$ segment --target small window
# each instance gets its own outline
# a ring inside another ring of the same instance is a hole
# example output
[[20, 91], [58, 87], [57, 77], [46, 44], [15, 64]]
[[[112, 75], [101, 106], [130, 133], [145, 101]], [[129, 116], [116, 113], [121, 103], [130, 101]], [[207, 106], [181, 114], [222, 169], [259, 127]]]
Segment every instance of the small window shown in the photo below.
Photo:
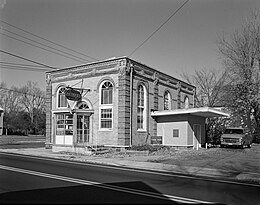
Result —
[[174, 138], [179, 137], [179, 129], [173, 129], [173, 136]]

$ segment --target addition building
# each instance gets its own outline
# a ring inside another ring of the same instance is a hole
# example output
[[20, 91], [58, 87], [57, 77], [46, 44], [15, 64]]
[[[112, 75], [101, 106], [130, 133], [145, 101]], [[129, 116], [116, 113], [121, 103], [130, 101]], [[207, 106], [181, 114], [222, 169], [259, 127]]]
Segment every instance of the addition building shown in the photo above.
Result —
[[[194, 103], [195, 87], [160, 71], [126, 57], [120, 57], [73, 67], [59, 69], [46, 72], [46, 79], [47, 83], [46, 92], [46, 103], [47, 107], [46, 114], [46, 148], [51, 148], [55, 151], [87, 152], [95, 147], [102, 146], [122, 148], [126, 148], [134, 145], [153, 144], [158, 138], [160, 144], [172, 146], [194, 146], [196, 143], [200, 145], [205, 143], [205, 117], [208, 113], [219, 115], [212, 109], [204, 110], [204, 116], [198, 116], [190, 115], [189, 110], [193, 109], [193, 114], [197, 112]], [[194, 127], [195, 129], [195, 136], [199, 132], [199, 138], [194, 141]], [[188, 110], [188, 113], [184, 113], [180, 110]]]

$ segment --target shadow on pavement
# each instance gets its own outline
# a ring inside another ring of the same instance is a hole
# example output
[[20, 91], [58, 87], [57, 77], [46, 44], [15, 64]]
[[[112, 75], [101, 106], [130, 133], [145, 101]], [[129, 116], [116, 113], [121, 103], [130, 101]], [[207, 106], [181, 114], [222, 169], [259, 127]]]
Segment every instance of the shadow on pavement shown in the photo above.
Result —
[[[1, 204], [24, 203], [24, 204], [33, 203], [47, 204], [52, 203], [59, 203], [63, 204], [68, 203], [92, 203], [101, 204], [105, 203], [136, 204], [169, 204], [167, 203], [176, 204], [187, 204], [185, 203], [175, 202], [169, 199], [154, 189], [142, 182], [137, 181], [135, 182], [125, 182], [105, 184], [101, 184], [97, 186], [88, 185], [84, 185], [65, 187], [30, 190], [10, 192], [0, 194], [0, 200]], [[117, 190], [113, 189], [113, 187], [117, 187]], [[143, 192], [148, 192], [151, 194], [146, 194]], [[120, 191], [120, 189], [125, 190], [129, 191]]]

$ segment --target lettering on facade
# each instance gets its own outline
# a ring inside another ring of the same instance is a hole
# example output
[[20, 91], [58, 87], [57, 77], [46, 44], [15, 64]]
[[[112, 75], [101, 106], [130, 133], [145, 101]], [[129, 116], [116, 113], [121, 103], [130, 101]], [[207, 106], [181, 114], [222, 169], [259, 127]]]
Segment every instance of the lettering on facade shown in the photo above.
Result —
[[69, 100], [73, 101], [77, 101], [81, 100], [82, 97], [80, 92], [72, 88], [68, 87], [67, 87], [65, 91], [65, 97]]

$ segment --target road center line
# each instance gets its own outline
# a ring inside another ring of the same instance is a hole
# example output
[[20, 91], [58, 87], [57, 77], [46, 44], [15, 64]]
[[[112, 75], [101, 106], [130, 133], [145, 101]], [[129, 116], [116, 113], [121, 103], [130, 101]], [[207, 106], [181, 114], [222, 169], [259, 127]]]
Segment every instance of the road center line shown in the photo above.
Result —
[[96, 186], [96, 187], [109, 189], [112, 190], [134, 194], [150, 197], [162, 199], [168, 199], [177, 202], [195, 204], [199, 203], [210, 204], [215, 204], [214, 202], [210, 202], [192, 199], [163, 194], [161, 194], [150, 192], [128, 188], [113, 186], [114, 185], [102, 184], [102, 183], [85, 180], [83, 180], [75, 178], [68, 177], [56, 175], [40, 172], [24, 169], [17, 168], [8, 166], [0, 165], [0, 169], [17, 172], [37, 176], [55, 179], [79, 184]]

